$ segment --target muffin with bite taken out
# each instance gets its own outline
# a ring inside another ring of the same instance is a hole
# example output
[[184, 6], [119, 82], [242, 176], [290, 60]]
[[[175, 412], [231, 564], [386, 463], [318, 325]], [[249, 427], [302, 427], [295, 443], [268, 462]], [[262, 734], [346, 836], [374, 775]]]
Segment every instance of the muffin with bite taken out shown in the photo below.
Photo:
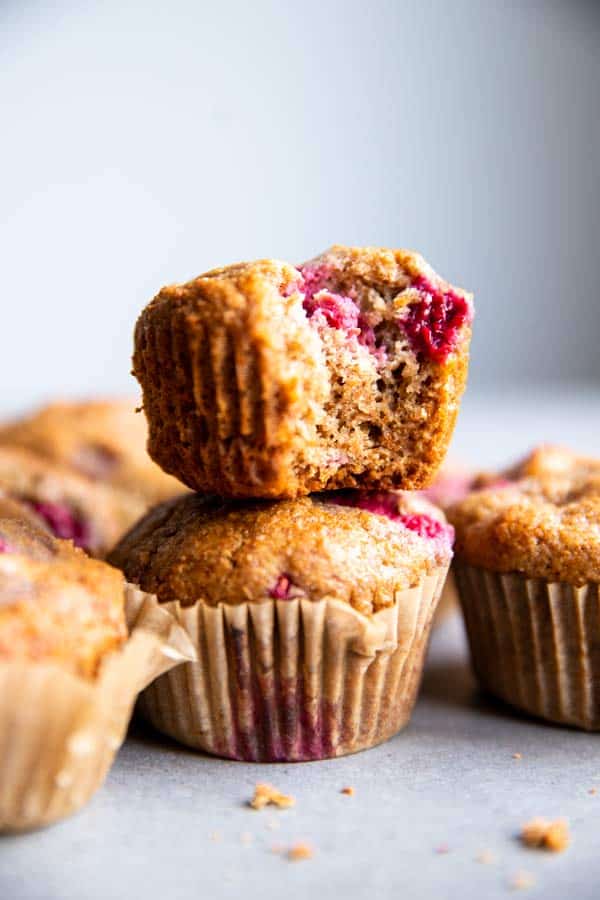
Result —
[[159, 465], [195, 490], [230, 497], [291, 498], [332, 489], [417, 489], [429, 485], [446, 452], [466, 380], [473, 308], [471, 295], [444, 282], [419, 255], [410, 251], [336, 246], [300, 267], [270, 259], [213, 270], [187, 283], [163, 288], [140, 315], [135, 332], [134, 373], [142, 386], [144, 407], [149, 423], [149, 453]]

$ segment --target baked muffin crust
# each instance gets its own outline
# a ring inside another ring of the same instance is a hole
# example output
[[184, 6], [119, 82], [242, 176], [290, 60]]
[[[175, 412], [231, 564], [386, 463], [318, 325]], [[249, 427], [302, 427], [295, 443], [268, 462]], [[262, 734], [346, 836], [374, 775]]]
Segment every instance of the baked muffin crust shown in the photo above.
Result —
[[[395, 592], [415, 585], [439, 566], [448, 564], [451, 554], [451, 537], [442, 514], [425, 501], [401, 494], [386, 495], [385, 505], [381, 495], [335, 494], [303, 498], [295, 501], [231, 503], [192, 495], [163, 504], [138, 523], [111, 554], [110, 561], [123, 570], [129, 580], [156, 594], [161, 602], [177, 600], [185, 607], [201, 599], [210, 606], [302, 597], [315, 601], [331, 596], [368, 615], [394, 603]], [[371, 512], [354, 504], [358, 504], [387, 511]]]
[[499, 572], [519, 572], [529, 577], [566, 582], [576, 585], [600, 581], [600, 460], [578, 455], [564, 448], [542, 446], [516, 465], [505, 471], [494, 487], [473, 492], [461, 502], [449, 508], [448, 516], [456, 530], [455, 556], [466, 563]]
[[95, 677], [104, 654], [117, 649], [127, 638], [124, 605], [124, 581], [122, 573], [104, 563], [89, 558], [69, 542], [56, 540], [43, 532], [13, 518], [0, 518], [0, 661], [24, 661], [52, 663], [85, 678]]
[[93, 480], [110, 484], [117, 488], [143, 497], [148, 504], [154, 504], [183, 492], [183, 486], [153, 463], [146, 451], [147, 426], [144, 414], [135, 412], [135, 401], [126, 399], [58, 402], [44, 406], [30, 414], [0, 427], [0, 444], [25, 448], [56, 463], [68, 467]]
[[25, 505], [0, 494], [0, 552], [13, 552], [36, 559], [50, 559], [55, 553], [56, 541], [48, 527]]
[[65, 467], [58, 466], [31, 452], [17, 447], [0, 446], [0, 490], [4, 496], [26, 508], [23, 518], [34, 516], [39, 526], [45, 524], [55, 536], [70, 540], [94, 556], [102, 556], [115, 544], [118, 539], [147, 508], [146, 501], [129, 493], [118, 491], [109, 486], [92, 481]]

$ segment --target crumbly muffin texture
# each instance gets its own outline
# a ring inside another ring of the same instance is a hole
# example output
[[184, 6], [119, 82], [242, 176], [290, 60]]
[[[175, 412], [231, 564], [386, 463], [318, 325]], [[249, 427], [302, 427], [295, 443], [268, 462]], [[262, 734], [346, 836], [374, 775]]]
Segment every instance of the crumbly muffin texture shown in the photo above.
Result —
[[24, 517], [34, 517], [38, 526], [43, 525], [57, 537], [68, 540], [95, 556], [103, 556], [119, 538], [146, 510], [147, 504], [143, 499], [90, 480], [65, 467], [58, 466], [31, 452], [17, 447], [0, 446], [0, 490], [6, 498], [21, 505]]
[[292, 501], [234, 503], [192, 495], [164, 504], [151, 511], [120, 543], [109, 559], [124, 571], [128, 579], [158, 596], [159, 602], [178, 601], [185, 607], [201, 600], [210, 605], [304, 598], [314, 601], [331, 597], [342, 601], [368, 615], [394, 603], [396, 591], [417, 585], [426, 575], [450, 561], [452, 533], [441, 512], [423, 500], [399, 493], [374, 495], [344, 493], [317, 495]]
[[124, 603], [124, 581], [122, 573], [104, 563], [89, 558], [69, 542], [56, 540], [36, 529], [11, 517], [5, 519], [0, 508], [0, 661], [23, 661], [52, 663], [87, 679], [95, 676], [105, 654], [119, 648], [127, 637]]
[[232, 497], [292, 497], [335, 488], [384, 489], [416, 489], [428, 484], [446, 452], [466, 380], [473, 308], [471, 296], [441, 280], [420, 255], [409, 251], [336, 246], [317, 258], [297, 267], [270, 259], [214, 270], [188, 283], [164, 288], [140, 315], [135, 332], [134, 373], [142, 386], [144, 407], [149, 423], [149, 453], [160, 465], [194, 489]]
[[565, 448], [547, 446], [539, 448], [524, 460], [506, 470], [494, 486], [471, 493], [461, 502], [449, 508], [448, 515], [456, 530], [455, 556], [466, 563], [499, 572], [519, 572], [527, 576], [577, 585], [600, 581], [600, 460], [581, 456]]
[[184, 491], [183, 486], [153, 463], [146, 450], [147, 427], [144, 415], [135, 411], [135, 401], [124, 399], [58, 402], [44, 406], [30, 414], [0, 427], [0, 445], [23, 447], [59, 464], [66, 466], [93, 480], [106, 483], [144, 498], [148, 505], [153, 505]]

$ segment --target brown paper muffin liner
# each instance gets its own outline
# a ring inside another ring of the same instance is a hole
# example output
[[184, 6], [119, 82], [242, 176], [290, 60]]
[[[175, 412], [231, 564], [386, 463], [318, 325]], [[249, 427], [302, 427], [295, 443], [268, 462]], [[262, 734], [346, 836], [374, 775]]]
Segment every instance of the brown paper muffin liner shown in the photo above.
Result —
[[194, 650], [186, 634], [152, 596], [128, 586], [126, 596], [126, 610], [130, 636], [122, 649], [106, 656], [96, 680], [87, 680], [72, 674], [54, 664], [23, 662], [0, 662], [0, 831], [18, 831], [48, 824], [80, 809], [102, 783], [124, 738], [136, 696], [151, 680], [179, 663], [194, 658]]
[[158, 319], [145, 327], [145, 339], [137, 348], [138, 365], [144, 370], [144, 406], [150, 425], [149, 448], [152, 456], [160, 465], [190, 486], [220, 484], [224, 492], [242, 496], [263, 496], [267, 484], [269, 497], [285, 493], [285, 477], [289, 478], [289, 449], [278, 446], [286, 431], [280, 394], [274, 385], [272, 371], [264, 352], [257, 352], [254, 341], [243, 324], [234, 322], [227, 326], [212, 321], [203, 328], [202, 339], [190, 334], [185, 324], [169, 319]]
[[459, 610], [459, 599], [453, 567], [451, 566], [444, 584], [441, 595], [440, 600], [436, 609], [434, 620], [434, 628], [442, 623]]
[[552, 583], [515, 573], [507, 574], [497, 573], [455, 562], [454, 568], [467, 631], [474, 671], [482, 686], [491, 693], [517, 708], [553, 722], [572, 725], [589, 730], [600, 730], [600, 585], [592, 582], [578, 588], [566, 583]]
[[432, 619], [447, 571], [445, 567], [426, 577], [418, 587], [398, 592], [395, 605], [368, 617], [334, 598], [315, 602], [305, 599], [278, 600], [211, 607], [202, 601], [185, 608], [175, 602], [164, 604], [191, 637], [198, 659], [166, 674], [150, 685], [139, 698], [140, 711], [158, 730], [191, 747], [228, 758], [250, 761], [304, 761], [338, 756], [365, 749], [386, 740], [407, 723], [415, 701]]

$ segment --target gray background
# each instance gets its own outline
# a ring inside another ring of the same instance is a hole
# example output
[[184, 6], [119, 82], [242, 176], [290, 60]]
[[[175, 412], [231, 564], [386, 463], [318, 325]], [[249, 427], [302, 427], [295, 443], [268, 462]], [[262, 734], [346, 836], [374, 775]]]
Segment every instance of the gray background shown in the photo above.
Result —
[[[163, 282], [188, 278], [214, 265], [268, 254], [300, 261], [335, 241], [415, 247], [444, 274], [476, 292], [479, 305], [470, 385], [456, 435], [455, 454], [480, 466], [501, 464], [543, 438], [597, 452], [600, 438], [598, 251], [600, 208], [600, 16], [597, 3], [457, 2], [221, 3], [0, 2], [0, 156], [0, 252], [2, 263], [0, 346], [0, 414], [58, 392], [74, 394], [133, 389], [128, 373], [132, 324], [139, 309]], [[1, 900], [165, 900], [332, 897], [489, 900], [509, 896], [512, 879], [522, 869], [536, 878], [528, 898], [598, 898], [600, 795], [599, 737], [520, 718], [478, 696], [468, 672], [460, 624], [456, 618], [437, 632], [413, 720], [407, 730], [380, 748], [345, 759], [297, 766], [250, 766], [208, 759], [136, 730], [121, 751], [106, 786], [80, 814], [55, 827], [0, 842]], [[524, 850], [514, 838], [523, 822], [536, 815], [569, 818], [574, 845], [557, 857]], [[270, 780], [299, 798], [295, 810], [257, 815], [243, 806], [257, 780]], [[315, 845], [314, 860], [291, 864], [271, 850], [302, 839]], [[475, 861], [484, 849], [493, 852], [493, 865]], [[351, 799], [338, 792], [347, 783], [357, 788]]]
[[134, 389], [128, 374], [132, 325], [139, 310], [163, 283], [185, 279], [220, 264], [264, 255], [301, 261], [334, 242], [404, 246], [420, 249], [442, 274], [477, 293], [478, 310], [471, 376], [473, 390], [504, 382], [599, 379], [600, 303], [598, 285], [600, 206], [600, 4], [579, 2], [488, 2], [481, 0], [286, 2], [43, 2], [5, 2], [0, 5], [1, 119], [0, 233], [3, 323], [0, 333], [0, 403], [6, 411], [44, 395]]

